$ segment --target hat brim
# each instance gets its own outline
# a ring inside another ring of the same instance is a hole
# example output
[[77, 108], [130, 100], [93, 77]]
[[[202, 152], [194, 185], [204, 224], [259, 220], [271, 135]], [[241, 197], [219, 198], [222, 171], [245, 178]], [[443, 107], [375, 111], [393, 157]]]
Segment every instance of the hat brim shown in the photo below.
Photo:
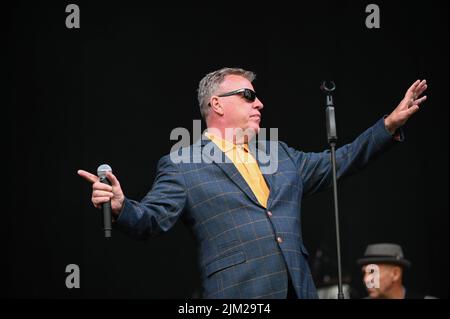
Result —
[[398, 259], [391, 257], [385, 257], [379, 256], [381, 257], [369, 257], [358, 259], [357, 262], [358, 265], [361, 266], [369, 264], [379, 264], [377, 263], [391, 264], [398, 265], [404, 267], [411, 267], [411, 263], [407, 260], [403, 258], [404, 259]]

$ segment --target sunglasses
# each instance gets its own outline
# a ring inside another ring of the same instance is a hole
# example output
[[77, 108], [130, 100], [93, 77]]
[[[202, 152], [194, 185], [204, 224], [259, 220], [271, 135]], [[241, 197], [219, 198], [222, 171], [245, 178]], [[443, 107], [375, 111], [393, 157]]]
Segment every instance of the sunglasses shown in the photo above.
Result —
[[219, 95], [217, 96], [222, 97], [224, 97], [241, 94], [246, 100], [250, 102], [254, 102], [256, 98], [257, 97], [255, 92], [252, 90], [247, 88], [244, 88], [240, 89], [229, 92]]

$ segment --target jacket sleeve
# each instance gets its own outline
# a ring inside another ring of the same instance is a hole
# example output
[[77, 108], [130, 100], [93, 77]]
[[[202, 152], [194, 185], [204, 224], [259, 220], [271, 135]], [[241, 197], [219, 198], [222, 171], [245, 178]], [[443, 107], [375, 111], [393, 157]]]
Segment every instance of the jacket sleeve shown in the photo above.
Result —
[[143, 239], [155, 236], [170, 229], [177, 221], [184, 209], [187, 196], [183, 175], [178, 169], [177, 165], [170, 160], [170, 156], [168, 155], [161, 158], [158, 164], [156, 177], [151, 189], [143, 199], [139, 202], [126, 198], [122, 210], [113, 226], [134, 238]]
[[[336, 149], [337, 178], [346, 177], [357, 172], [366, 166], [370, 161], [383, 153], [396, 144], [404, 140], [403, 132], [400, 129], [398, 133], [399, 138], [395, 140], [385, 127], [383, 117], [372, 126], [356, 138], [353, 142]], [[327, 188], [332, 185], [332, 176], [331, 153], [329, 150], [318, 153], [307, 153], [298, 151], [292, 148], [288, 148], [288, 153], [299, 169], [303, 184], [303, 196], [308, 196]]]

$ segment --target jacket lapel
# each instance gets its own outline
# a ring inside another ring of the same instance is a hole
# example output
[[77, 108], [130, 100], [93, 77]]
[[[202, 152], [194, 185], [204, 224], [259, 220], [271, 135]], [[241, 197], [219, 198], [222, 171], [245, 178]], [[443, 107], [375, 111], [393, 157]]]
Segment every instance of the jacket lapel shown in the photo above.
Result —
[[[202, 155], [207, 157], [225, 173], [231, 181], [233, 181], [253, 202], [259, 206], [263, 207], [259, 202], [253, 192], [250, 188], [245, 180], [239, 172], [235, 166], [226, 156], [215, 143], [214, 143], [207, 138], [202, 136], [202, 140], [201, 142], [202, 148]], [[211, 155], [211, 152], [207, 151], [203, 152], [203, 148], [206, 146], [212, 151], [214, 155]]]

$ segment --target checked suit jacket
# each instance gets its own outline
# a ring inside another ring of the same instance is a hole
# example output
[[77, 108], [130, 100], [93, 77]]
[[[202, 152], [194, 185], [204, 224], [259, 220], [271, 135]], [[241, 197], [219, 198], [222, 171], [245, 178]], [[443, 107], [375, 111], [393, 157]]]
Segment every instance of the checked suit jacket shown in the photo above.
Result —
[[[204, 298], [286, 298], [289, 275], [298, 298], [318, 298], [307, 260], [308, 252], [304, 245], [301, 230], [301, 206], [302, 198], [332, 186], [332, 171], [329, 151], [316, 153], [298, 151], [281, 142], [260, 143], [255, 155], [258, 161], [258, 152], [267, 152], [267, 144], [276, 143], [276, 152], [270, 151], [270, 161], [276, 161], [277, 170], [266, 174], [261, 170], [270, 190], [267, 208], [262, 207], [232, 162], [222, 160], [226, 157], [215, 144], [205, 137], [187, 148], [179, 149], [177, 160], [169, 154], [159, 160], [157, 172], [152, 188], [140, 202], [125, 199], [124, 206], [113, 226], [133, 237], [142, 239], [168, 231], [181, 218], [187, 227], [191, 229], [198, 245], [200, 270]], [[381, 119], [350, 143], [336, 150], [338, 178], [347, 176], [361, 169], [372, 159], [396, 143], [384, 126], [385, 122]], [[211, 151], [222, 156], [220, 161], [217, 156], [210, 156]]]

